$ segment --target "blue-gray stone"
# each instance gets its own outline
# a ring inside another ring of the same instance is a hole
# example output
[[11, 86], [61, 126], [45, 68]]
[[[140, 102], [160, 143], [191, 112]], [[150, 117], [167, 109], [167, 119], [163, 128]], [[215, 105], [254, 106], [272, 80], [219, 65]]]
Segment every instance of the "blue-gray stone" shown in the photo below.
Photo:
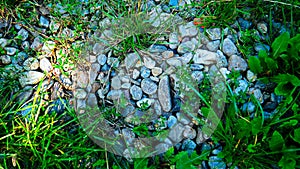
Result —
[[201, 150], [202, 151], [200, 152], [209, 151], [212, 149], [211, 145], [207, 144], [209, 143], [204, 142], [202, 145]]
[[269, 46], [265, 44], [256, 43], [254, 47], [255, 51], [258, 52], [261, 50], [271, 51], [270, 50], [270, 46]]
[[101, 71], [104, 72], [109, 71], [110, 67], [110, 66], [106, 64], [102, 66]]
[[177, 6], [178, 4], [178, 0], [170, 0], [169, 2], [169, 6]]
[[149, 69], [144, 66], [141, 68], [141, 77], [146, 78], [148, 78], [149, 77], [151, 72], [150, 69]]
[[255, 111], [255, 104], [254, 106], [253, 102], [248, 102], [244, 104], [242, 108], [243, 113], [244, 112], [251, 113]]
[[187, 140], [184, 140], [182, 145], [182, 149], [187, 151], [189, 155], [193, 152], [196, 147], [196, 143], [193, 141], [189, 139], [185, 139]]
[[242, 29], [243, 30], [248, 29], [252, 26], [252, 22], [246, 20], [242, 18], [239, 18], [238, 21]]
[[64, 99], [57, 99], [57, 100], [53, 102], [50, 106], [53, 106], [50, 111], [49, 114], [56, 113], [59, 115], [63, 113], [65, 110], [66, 105], [67, 107], [67, 101]]
[[171, 115], [168, 119], [167, 123], [168, 127], [169, 128], [170, 128], [176, 124], [177, 122], [177, 118], [176, 117]]
[[226, 165], [222, 160], [222, 159], [216, 156], [213, 156], [209, 157], [209, 159], [208, 164], [210, 168], [215, 169], [226, 169]]
[[40, 26], [47, 27], [45, 28], [49, 27], [50, 22], [49, 21], [46, 17], [42, 16], [40, 16]]
[[161, 53], [165, 51], [167, 51], [167, 47], [163, 45], [152, 45], [151, 47], [150, 45], [149, 52], [154, 53]]
[[191, 64], [190, 67], [191, 70], [194, 71], [202, 71], [204, 68], [204, 66], [199, 64]]

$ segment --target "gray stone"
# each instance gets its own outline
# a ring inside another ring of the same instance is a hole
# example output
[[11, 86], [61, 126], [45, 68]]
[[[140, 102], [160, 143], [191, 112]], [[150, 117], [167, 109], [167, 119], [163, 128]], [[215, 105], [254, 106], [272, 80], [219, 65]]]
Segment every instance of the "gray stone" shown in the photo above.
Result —
[[[107, 98], [111, 100], [116, 100], [120, 99], [123, 94], [122, 90], [110, 90], [107, 95]], [[99, 94], [101, 94], [103, 93], [99, 93], [99, 92], [103, 92], [98, 90], [98, 95]]]
[[89, 84], [89, 80], [88, 76], [89, 77], [87, 72], [83, 71], [80, 71], [76, 72], [76, 87], [85, 88], [87, 87], [87, 84]]
[[257, 24], [257, 29], [260, 33], [265, 34], [268, 32], [268, 28], [266, 23], [262, 22], [261, 22]]
[[254, 91], [253, 89], [253, 94], [256, 99], [261, 103], [263, 103], [264, 102], [263, 95], [260, 89], [255, 89]]
[[2, 55], [1, 57], [0, 55], [0, 60], [2, 64], [6, 65], [11, 63], [11, 59], [10, 56], [6, 55]]
[[23, 43], [22, 41], [21, 48], [24, 49], [29, 49], [30, 47], [30, 43], [28, 41], [24, 41]]
[[238, 22], [240, 25], [243, 31], [244, 30], [248, 29], [252, 26], [252, 22], [246, 20], [242, 18], [238, 18]]
[[126, 57], [124, 62], [125, 62], [126, 69], [128, 70], [135, 66], [135, 65], [138, 61], [139, 60], [139, 56], [135, 53], [131, 53], [126, 56], [128, 57]]
[[151, 80], [147, 78], [145, 79], [143, 79], [141, 83], [141, 88], [143, 92], [149, 95], [151, 95], [155, 93], [156, 93], [157, 89], [157, 85]]
[[121, 88], [126, 89], [130, 89], [131, 85], [130, 83], [125, 83], [121, 85]]
[[107, 63], [107, 64], [111, 66], [111, 67], [118, 68], [119, 67], [119, 63], [120, 63], [118, 59], [119, 58], [109, 57], [108, 56]]
[[267, 44], [256, 43], [254, 46], [255, 51], [258, 52], [261, 50], [271, 51], [270, 50], [270, 46], [266, 45]]
[[40, 36], [36, 36], [38, 37], [35, 37], [33, 42], [30, 47], [32, 47], [30, 48], [36, 51], [38, 50], [43, 46], [42, 39]]
[[119, 77], [120, 76], [116, 76], [112, 78], [111, 81], [111, 86], [112, 88], [117, 90], [121, 88], [121, 81]]
[[8, 40], [4, 38], [0, 38], [0, 46], [4, 48], [5, 47], [8, 45]]
[[40, 16], [40, 21], [39, 22], [40, 26], [48, 28], [46, 27], [49, 27], [49, 23], [50, 23], [48, 19], [46, 17], [42, 16]]
[[94, 83], [98, 75], [98, 73], [100, 70], [100, 65], [98, 63], [95, 63], [91, 64], [91, 66], [89, 72], [89, 81], [90, 79], [89, 83], [92, 84]]
[[227, 67], [228, 65], [228, 63], [226, 57], [222, 52], [223, 51], [217, 50], [217, 55], [218, 57], [217, 62], [217, 66], [220, 67]]
[[132, 78], [135, 79], [137, 79], [139, 77], [140, 73], [137, 69], [134, 69], [132, 74]]
[[169, 47], [172, 49], [176, 49], [178, 47], [179, 43], [178, 34], [176, 32], [172, 32], [174, 33], [169, 34], [169, 44], [170, 42]]
[[243, 80], [239, 80], [239, 86], [233, 91], [237, 94], [239, 94], [241, 92], [246, 92], [246, 91], [248, 87], [248, 85], [247, 81]]
[[252, 71], [248, 70], [246, 76], [248, 81], [251, 82], [255, 82], [257, 78], [257, 77]]
[[29, 34], [28, 31], [27, 31], [23, 28], [18, 32], [18, 36], [21, 36], [21, 40], [24, 41], [28, 38]]
[[154, 110], [157, 116], [160, 116], [162, 113], [161, 107], [160, 103], [156, 100], [154, 102]]
[[218, 50], [220, 44], [220, 40], [213, 40], [215, 41], [211, 41], [206, 44], [207, 49], [210, 51], [215, 52]]
[[244, 104], [243, 103], [242, 110], [244, 112], [251, 113], [255, 111], [255, 104], [254, 106], [253, 102], [248, 102]]
[[162, 73], [162, 69], [158, 67], [155, 67], [151, 69], [152, 75], [156, 77], [157, 76], [158, 76]]
[[147, 56], [143, 57], [145, 67], [151, 69], [155, 67], [156, 62], [149, 57], [145, 57]]
[[187, 53], [193, 51], [194, 51], [196, 46], [195, 45], [192, 41], [188, 41], [181, 43], [178, 47], [177, 49], [178, 53], [182, 54]]
[[93, 108], [92, 109], [97, 107], [97, 99], [95, 94], [91, 93], [89, 93], [89, 95], [87, 97], [87, 101], [86, 102], [88, 107], [89, 105], [89, 108]]
[[42, 60], [41, 58], [39, 65], [41, 70], [47, 73], [48, 73], [53, 69], [52, 65], [48, 59], [47, 58], [43, 58]]
[[185, 54], [181, 56], [183, 57], [179, 57], [181, 60], [183, 65], [185, 65], [189, 63], [192, 59], [193, 58], [193, 54], [191, 53], [185, 53]]
[[75, 98], [79, 99], [83, 99], [87, 96], [87, 92], [83, 89], [76, 89], [74, 93]]
[[97, 56], [97, 60], [99, 64], [103, 66], [105, 64], [107, 60], [107, 59], [106, 55], [102, 54], [101, 54]]
[[237, 54], [237, 49], [235, 45], [229, 38], [225, 38], [223, 42], [222, 50], [224, 54], [226, 54], [228, 56], [233, 56], [231, 55]]
[[165, 59], [166, 59], [170, 58], [174, 56], [174, 52], [172, 51], [166, 51], [162, 53], [162, 57]]
[[172, 57], [174, 58], [169, 58], [166, 62], [171, 66], [178, 67], [182, 66], [182, 63], [179, 57]]
[[132, 97], [133, 100], [140, 100], [142, 97], [143, 93], [141, 88], [135, 85], [133, 85], [130, 89], [130, 93]]
[[166, 46], [162, 45], [151, 45], [149, 49], [149, 52], [154, 53], [161, 53], [165, 51], [167, 51], [167, 50]]
[[93, 47], [93, 54], [97, 55], [102, 54], [103, 54], [105, 50], [105, 46], [104, 45], [99, 43], [95, 43]]
[[208, 65], [217, 64], [217, 60], [218, 58], [217, 53], [208, 51], [207, 50], [197, 49], [195, 54], [193, 58], [194, 63], [199, 64]]
[[228, 64], [228, 68], [231, 72], [234, 68], [234, 70], [241, 71], [246, 71], [248, 66], [247, 62], [242, 58], [236, 55], [232, 55], [229, 59]]
[[212, 29], [207, 29], [206, 32], [210, 40], [220, 40], [221, 38], [221, 29], [219, 28], [210, 28]]
[[17, 97], [17, 100], [20, 102], [26, 102], [30, 97], [33, 93], [34, 91], [32, 87], [30, 86], [25, 86], [22, 91]]
[[175, 116], [171, 115], [172, 116], [169, 116], [167, 123], [168, 128], [172, 128], [177, 122], [177, 118]]
[[162, 77], [159, 83], [158, 90], [158, 99], [161, 105], [163, 110], [166, 112], [170, 111], [172, 107], [171, 98], [170, 88], [169, 84], [169, 80], [168, 76], [163, 76], [165, 77]]
[[19, 79], [19, 81], [22, 87], [25, 87], [27, 85], [31, 85], [39, 83], [45, 76], [45, 74], [37, 71], [27, 71], [29, 72], [24, 72], [23, 74]]
[[7, 53], [7, 55], [10, 55], [11, 56], [16, 54], [17, 50], [16, 48], [12, 47], [5, 47], [5, 49]]
[[204, 80], [204, 75], [202, 71], [193, 71], [191, 75], [194, 80], [199, 83], [202, 82], [203, 78]]
[[196, 136], [196, 130], [191, 127], [187, 125], [186, 127], [185, 125], [185, 128], [183, 132], [183, 136], [186, 138], [190, 139], [194, 139]]
[[169, 139], [170, 139], [175, 143], [176, 143], [180, 142], [183, 138], [182, 134], [184, 129], [183, 125], [179, 123], [176, 123], [170, 130], [169, 135]]
[[146, 78], [148, 78], [149, 77], [151, 72], [150, 69], [149, 69], [144, 66], [141, 68], [141, 77]]
[[198, 128], [197, 136], [196, 139], [196, 143], [199, 144], [200, 144], [206, 141], [209, 137], [207, 134], [202, 132], [200, 128]]
[[194, 150], [196, 147], [196, 143], [193, 141], [189, 139], [187, 139], [183, 141], [182, 148], [183, 150], [187, 150], [189, 153], [189, 150]]
[[42, 52], [43, 51], [48, 55], [52, 53], [52, 52], [55, 48], [55, 42], [51, 41], [47, 41], [43, 44], [42, 48]]
[[191, 119], [188, 118], [186, 114], [179, 112], [181, 113], [176, 113], [177, 118], [179, 122], [185, 125], [187, 125], [191, 123], [192, 122]]
[[208, 162], [209, 167], [213, 169], [226, 169], [226, 165], [222, 160], [222, 159], [216, 156], [210, 156]]

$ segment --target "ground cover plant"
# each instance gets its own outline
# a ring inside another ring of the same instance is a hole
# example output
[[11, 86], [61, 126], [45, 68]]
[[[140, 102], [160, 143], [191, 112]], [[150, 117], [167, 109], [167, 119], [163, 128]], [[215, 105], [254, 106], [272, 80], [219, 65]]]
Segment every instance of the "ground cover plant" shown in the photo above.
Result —
[[[264, 83], [269, 93], [274, 93], [280, 101], [273, 112], [268, 112], [267, 106], [255, 97], [254, 93], [250, 94], [244, 91], [235, 92], [240, 85], [241, 76], [246, 76], [244, 72], [232, 70], [227, 76], [226, 87], [227, 96], [224, 114], [217, 128], [208, 143], [211, 148], [205, 150], [181, 151], [175, 148], [171, 148], [165, 153], [152, 157], [130, 160], [113, 154], [100, 147], [91, 140], [80, 125], [73, 106], [71, 96], [59, 97], [55, 100], [44, 99], [52, 95], [42, 81], [36, 84], [31, 99], [24, 101], [20, 100], [20, 94], [24, 92], [18, 80], [21, 69], [14, 66], [4, 66], [1, 59], [0, 75], [0, 168], [177, 168], [191, 168], [208, 167], [204, 163], [218, 149], [217, 160], [222, 159], [228, 168], [300, 168], [300, 116], [299, 112], [300, 98], [300, 68], [299, 64], [300, 56], [300, 1], [254, 1], [250, 0], [242, 1], [237, 0], [219, 1], [194, 1], [183, 6], [169, 5], [171, 1], [151, 2], [155, 5], [164, 5], [171, 13], [180, 15], [188, 21], [192, 21], [196, 18], [201, 18], [201, 23], [197, 26], [203, 31], [215, 27], [222, 28], [221, 45], [225, 37], [225, 28], [230, 26], [229, 31], [235, 32], [231, 26], [235, 24], [239, 18], [247, 18], [253, 25], [267, 20], [268, 28], [266, 33], [263, 28], [264, 39], [258, 38], [256, 32], [248, 26], [249, 22], [240, 21], [237, 27], [240, 31], [240, 35], [233, 37], [242, 56], [247, 62], [251, 71], [257, 76], [258, 80]], [[89, 20], [99, 21], [104, 18], [118, 18], [142, 12], [146, 1], [105, 1], [49, 0], [45, 1], [23, 0], [6, 1], [2, 0], [0, 4], [0, 36], [9, 39], [9, 43], [15, 46], [22, 45], [22, 36], [18, 36], [18, 29], [11, 25], [19, 22], [21, 26], [42, 37], [44, 42], [49, 41], [55, 41], [55, 50], [61, 54], [61, 58], [50, 62], [66, 76], [70, 76], [70, 71], [78, 61], [82, 43], [76, 43], [78, 39], [84, 42], [94, 30], [101, 27], [97, 24], [93, 24]], [[140, 51], [147, 48], [157, 41], [158, 35], [152, 34], [145, 35], [134, 35], [124, 39], [112, 48], [115, 56], [119, 56], [119, 60], [124, 60], [127, 53]], [[62, 36], [63, 30], [57, 30], [50, 28], [46, 30], [38, 29], [40, 7], [48, 7], [53, 21], [73, 30], [73, 36]], [[210, 103], [210, 81], [205, 78], [199, 87], [199, 101]], [[133, 132], [139, 136], [148, 136], [148, 129], [145, 124], [134, 128]], [[26, 47], [23, 51], [32, 56], [41, 56], [44, 54]], [[267, 44], [270, 48], [265, 48], [256, 53], [254, 48], [255, 44]], [[115, 109], [105, 109], [108, 117], [118, 115]], [[254, 110], [250, 113], [247, 106], [245, 111], [243, 105], [250, 102], [254, 104]], [[56, 3], [65, 4], [65, 13], [60, 13]], [[8, 50], [0, 44], [0, 55], [7, 55]], [[49, 79], [61, 81], [53, 72]], [[209, 111], [209, 106], [203, 104], [202, 113]], [[3, 20], [10, 21], [10, 26], [2, 27]], [[214, 168], [224, 168], [223, 163], [218, 163]], [[20, 56], [18, 51], [12, 58], [18, 60]], [[147, 105], [143, 104], [140, 110], [147, 110]], [[89, 14], [85, 15], [85, 9], [89, 9]], [[277, 23], [281, 23], [281, 27], [276, 27]]]

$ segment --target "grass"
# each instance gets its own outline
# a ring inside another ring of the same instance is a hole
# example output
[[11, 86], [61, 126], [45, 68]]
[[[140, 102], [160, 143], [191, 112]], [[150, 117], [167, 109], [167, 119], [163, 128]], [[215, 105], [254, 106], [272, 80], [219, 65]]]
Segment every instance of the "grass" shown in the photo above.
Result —
[[[36, 87], [33, 99], [30, 103], [24, 103], [16, 100], [19, 93], [17, 75], [13, 75], [4, 68], [0, 66], [0, 108], [0, 168], [70, 168], [125, 168], [192, 168], [200, 165], [202, 161], [207, 159], [210, 152], [195, 152], [189, 156], [187, 152], [181, 152], [171, 149], [162, 156], [158, 156], [142, 159], [136, 159], [131, 163], [124, 158], [114, 155], [101, 148], [91, 141], [79, 124], [78, 118], [71, 105], [65, 105], [66, 109], [62, 114], [47, 114], [43, 104], [51, 104], [50, 100], [42, 102], [45, 95], [38, 84]], [[218, 142], [223, 146], [223, 150], [218, 156], [224, 159], [224, 161], [240, 168], [271, 168], [274, 164], [283, 168], [300, 168], [300, 146], [299, 137], [295, 131], [299, 131], [299, 87], [295, 87], [289, 95], [293, 101], [285, 100], [277, 107], [274, 118], [265, 119], [261, 105], [254, 97], [244, 94], [238, 96], [232, 92], [238, 82], [238, 73], [234, 72], [229, 77], [233, 83], [227, 83], [227, 102], [223, 118], [212, 138], [213, 142]], [[199, 3], [193, 3], [189, 5], [197, 9], [195, 17], [203, 19], [203, 27], [228, 27], [240, 16], [246, 17], [251, 15], [250, 20], [254, 22], [268, 19], [268, 24], [272, 25], [273, 21], [283, 23], [286, 29], [290, 30], [292, 36], [296, 35], [300, 25], [299, 18], [299, 1], [288, 2], [272, 1], [233, 0], [215, 1], [204, 0]], [[22, 22], [28, 29], [38, 31], [30, 26], [39, 20], [35, 14], [40, 5], [52, 4], [50, 12], [62, 25], [67, 26], [75, 25], [74, 30], [75, 37], [79, 37], [84, 32], [94, 32], [85, 20], [81, 10], [76, 7], [82, 3], [74, 0], [48, 0], [41, 3], [30, 0], [2, 1], [0, 11], [1, 20], [14, 18], [14, 22]], [[101, 1], [92, 0], [88, 5], [89, 7], [100, 11], [96, 20], [100, 20], [106, 17], [111, 19], [131, 16], [141, 12], [144, 1]], [[113, 49], [116, 56], [124, 57], [126, 53], [144, 49], [153, 44], [158, 34], [134, 34], [118, 43]], [[66, 60], [58, 61], [57, 67], [64, 72], [63, 66], [77, 61], [80, 51], [80, 47], [73, 44], [75, 38], [56, 37], [48, 36], [50, 32], [38, 33], [47, 40], [57, 41], [56, 49], [68, 48], [68, 53], [62, 57]], [[246, 59], [253, 54], [253, 37], [250, 30], [242, 30], [244, 41], [238, 47]], [[254, 117], [250, 118], [249, 114], [242, 112], [239, 108], [242, 104], [251, 100], [256, 106]], [[58, 1], [68, 5], [66, 12], [69, 16], [64, 17], [53, 8]], [[271, 28], [268, 33], [270, 38], [264, 43], [271, 45], [280, 32]], [[208, 89], [209, 84], [206, 80], [204, 85], [200, 86], [200, 94], [209, 99]], [[12, 37], [17, 33], [12, 26], [10, 29], [1, 30], [3, 34]], [[173, 14], [185, 15], [184, 11], [190, 11], [186, 5], [182, 10], [172, 9]], [[145, 129], [142, 127], [135, 130], [141, 134], [145, 134]], [[19, 113], [29, 110], [27, 116], [23, 116]], [[260, 74], [260, 78], [270, 77], [266, 74]], [[74, 17], [73, 12], [81, 15]], [[90, 12], [96, 14], [96, 10], [91, 10]], [[35, 51], [29, 51], [33, 56]]]

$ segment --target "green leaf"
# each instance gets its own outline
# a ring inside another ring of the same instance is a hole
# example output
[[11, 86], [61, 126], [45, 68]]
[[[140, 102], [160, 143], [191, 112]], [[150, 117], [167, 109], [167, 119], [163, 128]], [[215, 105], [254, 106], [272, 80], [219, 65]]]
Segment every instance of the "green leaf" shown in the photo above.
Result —
[[251, 122], [252, 130], [253, 135], [255, 135], [259, 133], [261, 131], [262, 127], [262, 119], [257, 117], [258, 118], [254, 118]]
[[285, 122], [279, 126], [280, 128], [285, 127], [292, 127], [298, 124], [298, 121], [296, 120], [291, 120], [286, 122]]
[[250, 56], [248, 63], [249, 63], [250, 70], [256, 74], [258, 74], [262, 72], [263, 71], [262, 68], [260, 61], [257, 57], [253, 56]]
[[251, 153], [252, 153], [256, 152], [255, 147], [255, 145], [251, 144], [250, 143], [247, 147], [247, 150]]
[[290, 57], [293, 59], [298, 60], [299, 60], [299, 53], [298, 53], [300, 50], [300, 34], [297, 34], [297, 35], [290, 39], [289, 42], [289, 43], [291, 47], [289, 50]]
[[266, 59], [265, 57], [265, 62], [269, 70], [272, 70], [270, 71], [275, 72], [278, 68], [277, 62], [272, 59], [273, 58], [268, 57]]
[[290, 38], [290, 34], [288, 32], [284, 32], [275, 39], [271, 46], [272, 47], [272, 51], [273, 57], [274, 58], [276, 59], [279, 55], [287, 50], [288, 43]]
[[299, 143], [300, 143], [300, 128], [298, 128], [294, 130], [294, 137], [292, 137], [294, 141], [295, 141]]
[[296, 160], [291, 156], [284, 155], [278, 163], [279, 166], [283, 168], [281, 169], [294, 169], [296, 165]]
[[100, 159], [94, 163], [93, 166], [94, 167], [99, 166], [97, 167], [101, 167], [104, 166], [105, 162], [105, 160], [101, 159]]
[[284, 144], [284, 140], [280, 133], [277, 131], [275, 131], [272, 136], [270, 140], [269, 141], [269, 146], [272, 151], [282, 150]]

